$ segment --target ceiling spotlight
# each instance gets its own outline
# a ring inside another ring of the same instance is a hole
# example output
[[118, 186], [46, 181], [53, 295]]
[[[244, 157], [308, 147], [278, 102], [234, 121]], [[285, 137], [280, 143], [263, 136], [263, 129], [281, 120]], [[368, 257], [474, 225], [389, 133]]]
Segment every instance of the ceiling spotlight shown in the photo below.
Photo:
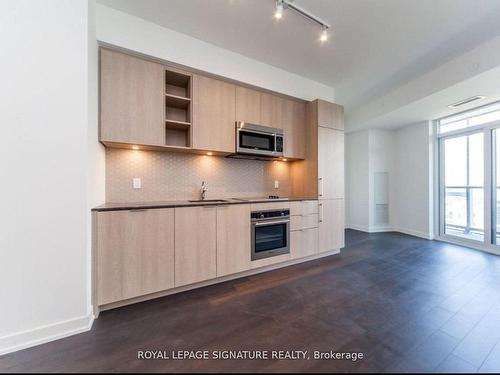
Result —
[[283, 0], [277, 0], [276, 3], [276, 10], [274, 16], [277, 19], [281, 19], [283, 15], [283, 11], [284, 7]]
[[322, 30], [320, 37], [320, 41], [322, 42], [326, 42], [328, 39], [328, 29], [327, 27], [323, 27]]

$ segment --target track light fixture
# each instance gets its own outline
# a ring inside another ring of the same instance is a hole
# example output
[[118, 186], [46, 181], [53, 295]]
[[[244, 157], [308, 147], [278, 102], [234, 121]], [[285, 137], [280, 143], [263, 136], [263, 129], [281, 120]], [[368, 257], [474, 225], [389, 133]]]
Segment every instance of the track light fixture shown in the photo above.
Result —
[[274, 16], [277, 19], [281, 19], [283, 15], [283, 11], [284, 7], [283, 0], [276, 0], [276, 10]]
[[319, 40], [322, 42], [326, 42], [328, 39], [328, 30], [330, 27], [330, 25], [310, 13], [297, 5], [293, 4], [292, 0], [276, 0], [276, 8], [274, 16], [276, 19], [280, 19], [283, 17], [283, 13], [284, 9], [290, 9], [294, 11], [298, 14], [311, 21], [321, 26], [321, 31]]

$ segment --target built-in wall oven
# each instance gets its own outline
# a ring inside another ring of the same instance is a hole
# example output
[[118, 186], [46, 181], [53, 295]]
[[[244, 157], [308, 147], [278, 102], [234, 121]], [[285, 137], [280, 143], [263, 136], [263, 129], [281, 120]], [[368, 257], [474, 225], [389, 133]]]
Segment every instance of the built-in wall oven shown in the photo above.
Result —
[[284, 136], [282, 129], [241, 122], [236, 122], [236, 155], [256, 155], [271, 158], [283, 157]]
[[290, 251], [290, 213], [288, 209], [280, 209], [278, 210], [255, 211], [251, 212], [251, 233], [252, 245], [251, 260], [256, 260], [289, 253]]

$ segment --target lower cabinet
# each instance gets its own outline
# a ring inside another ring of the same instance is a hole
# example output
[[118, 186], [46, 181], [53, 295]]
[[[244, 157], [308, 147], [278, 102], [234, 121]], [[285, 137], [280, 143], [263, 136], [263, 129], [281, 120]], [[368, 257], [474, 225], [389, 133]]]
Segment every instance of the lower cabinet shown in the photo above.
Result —
[[320, 253], [339, 249], [344, 247], [344, 200], [342, 199], [319, 200], [319, 251]]
[[96, 288], [98, 305], [103, 305], [156, 292], [174, 287], [174, 209], [151, 209], [149, 210], [136, 210], [101, 212], [97, 213], [96, 270]]
[[290, 238], [291, 254], [293, 259], [295, 259], [313, 255], [318, 253], [318, 228], [312, 228], [308, 229], [297, 230], [290, 232]]
[[197, 207], [189, 207], [175, 208], [175, 287], [178, 287], [211, 279], [216, 277], [217, 241], [217, 208], [214, 206], [201, 206]]
[[244, 204], [220, 206], [217, 207], [217, 276], [219, 277], [248, 270], [251, 268], [251, 234], [250, 229], [251, 225], [250, 218], [250, 205]]

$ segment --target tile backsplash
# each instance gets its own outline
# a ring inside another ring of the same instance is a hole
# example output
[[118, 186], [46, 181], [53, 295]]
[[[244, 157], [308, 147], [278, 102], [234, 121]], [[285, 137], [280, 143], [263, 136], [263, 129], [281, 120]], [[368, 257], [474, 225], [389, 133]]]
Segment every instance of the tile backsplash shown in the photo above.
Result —
[[[197, 155], [181, 153], [118, 149], [106, 148], [106, 202], [117, 202], [152, 201], [198, 199], [201, 184], [204, 180], [208, 185], [207, 199], [249, 197], [257, 197], [271, 195], [290, 196], [290, 164], [286, 162], [274, 161], [239, 160], [213, 156]], [[141, 178], [142, 188], [138, 189], [133, 189], [133, 178]], [[279, 189], [274, 188], [274, 180], [279, 180]]]

